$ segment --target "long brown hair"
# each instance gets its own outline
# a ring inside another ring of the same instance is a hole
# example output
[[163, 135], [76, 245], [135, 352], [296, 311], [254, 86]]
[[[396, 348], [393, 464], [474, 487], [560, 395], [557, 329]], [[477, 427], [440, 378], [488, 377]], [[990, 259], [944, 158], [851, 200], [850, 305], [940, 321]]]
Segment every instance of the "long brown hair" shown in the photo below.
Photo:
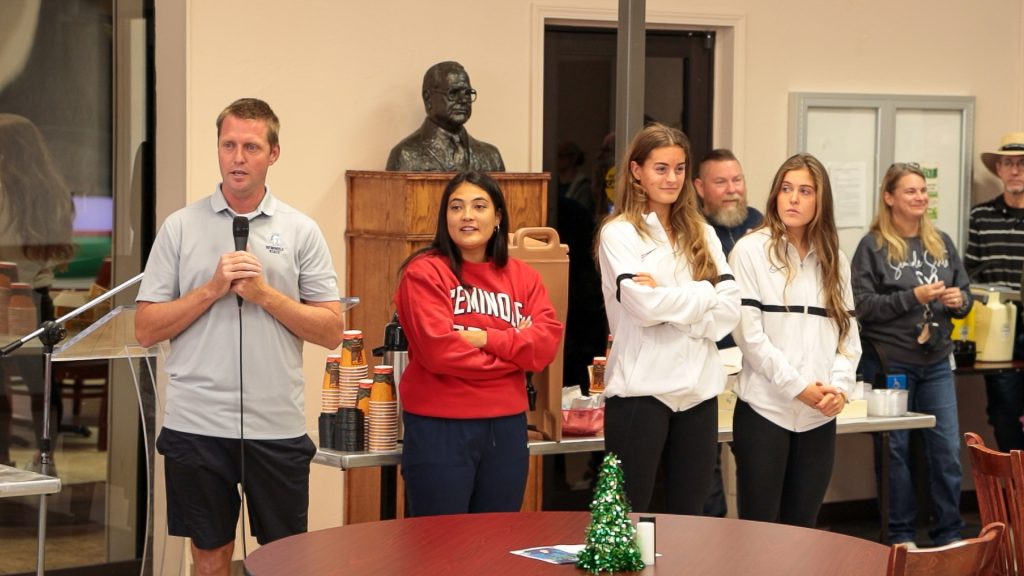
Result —
[[68, 262], [75, 251], [71, 239], [74, 214], [74, 206], [70, 192], [57, 170], [41, 133], [31, 121], [19, 115], [0, 112], [0, 198], [4, 204], [2, 208], [10, 211], [9, 225], [15, 229], [20, 240], [22, 252], [29, 260], [51, 264], [62, 264]]
[[508, 235], [511, 225], [505, 198], [499, 184], [490, 176], [483, 172], [473, 171], [465, 171], [455, 175], [446, 185], [440, 202], [434, 239], [430, 244], [414, 252], [404, 260], [399, 269], [399, 277], [403, 274], [405, 269], [410, 262], [422, 254], [435, 253], [446, 257], [450, 268], [460, 284], [468, 288], [462, 278], [463, 258], [459, 248], [449, 234], [447, 221], [448, 203], [453, 193], [463, 184], [472, 184], [487, 193], [498, 217], [498, 221], [492, 236], [486, 246], [487, 261], [491, 262], [498, 268], [503, 268], [508, 263]]
[[[897, 231], [893, 221], [892, 207], [885, 202], [885, 194], [895, 194], [899, 181], [908, 174], [914, 174], [926, 181], [925, 173], [917, 163], [894, 163], [887, 171], [882, 181], [879, 199], [879, 207], [875, 218], [871, 225], [870, 230], [874, 237], [876, 248], [887, 248], [889, 262], [898, 263], [906, 260], [907, 243]], [[927, 214], [923, 214], [919, 223], [919, 236], [927, 253], [937, 261], [943, 260], [947, 257], [945, 244]]]
[[806, 233], [810, 246], [816, 250], [822, 279], [826, 313], [838, 329], [840, 343], [844, 340], [850, 329], [852, 316], [844, 301], [839, 262], [839, 240], [834, 218], [833, 199], [829, 178], [825, 167], [811, 154], [801, 153], [788, 158], [776, 173], [767, 203], [761, 228], [767, 228], [770, 233], [768, 248], [768, 260], [778, 268], [785, 270], [787, 288], [794, 275], [796, 264], [789, 261], [785, 239], [786, 227], [778, 213], [778, 198], [785, 177], [790, 171], [807, 169], [816, 185], [816, 208], [814, 216], [808, 225]]
[[647, 210], [647, 193], [633, 176], [630, 168], [632, 161], [642, 166], [655, 149], [666, 147], [679, 147], [684, 153], [685, 173], [681, 180], [682, 191], [670, 209], [668, 234], [673, 237], [676, 250], [682, 251], [690, 268], [691, 276], [696, 280], [707, 280], [714, 284], [718, 281], [718, 270], [705, 235], [705, 221], [698, 208], [692, 178], [693, 165], [688, 138], [680, 130], [657, 123], [652, 123], [636, 134], [618, 168], [616, 176], [616, 200], [613, 213], [606, 223], [619, 218], [628, 221], [642, 237], [650, 237], [644, 217]]

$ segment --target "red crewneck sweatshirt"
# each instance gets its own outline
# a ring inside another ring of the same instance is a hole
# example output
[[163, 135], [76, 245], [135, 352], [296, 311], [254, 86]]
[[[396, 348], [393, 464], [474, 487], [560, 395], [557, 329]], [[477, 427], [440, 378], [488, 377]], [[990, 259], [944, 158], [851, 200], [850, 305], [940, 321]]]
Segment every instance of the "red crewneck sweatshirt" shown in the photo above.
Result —
[[[409, 341], [409, 363], [402, 375], [400, 393], [404, 410], [422, 416], [463, 419], [508, 416], [527, 410], [525, 371], [541, 371], [555, 358], [563, 330], [538, 272], [522, 261], [510, 258], [505, 267], [499, 268], [491, 263], [463, 263], [464, 286], [460, 284], [449, 267], [447, 258], [435, 253], [428, 253], [413, 259], [405, 269], [395, 296], [399, 320]], [[482, 348], [473, 347], [458, 334], [458, 330], [487, 330], [487, 344]], [[532, 318], [532, 325], [522, 330], [516, 328], [522, 318]]]

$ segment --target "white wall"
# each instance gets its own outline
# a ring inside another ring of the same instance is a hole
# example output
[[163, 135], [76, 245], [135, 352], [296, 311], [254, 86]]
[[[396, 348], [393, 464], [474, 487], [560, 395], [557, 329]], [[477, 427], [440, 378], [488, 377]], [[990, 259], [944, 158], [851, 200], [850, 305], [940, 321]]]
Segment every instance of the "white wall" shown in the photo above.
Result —
[[[345, 170], [382, 169], [391, 146], [418, 126], [424, 114], [418, 93], [424, 70], [435, 62], [454, 58], [465, 65], [480, 95], [468, 126], [473, 135], [499, 146], [509, 171], [539, 171], [540, 116], [539, 15], [556, 12], [580, 19], [615, 17], [617, 3], [612, 0], [493, 1], [465, 0], [342, 2], [331, 0], [157, 0], [158, 221], [176, 208], [210, 193], [219, 179], [215, 155], [215, 115], [232, 100], [243, 95], [264, 98], [274, 107], [282, 122], [282, 158], [270, 171], [269, 184], [281, 198], [316, 218], [327, 237], [341, 280], [344, 276]], [[677, 0], [648, 0], [648, 22], [713, 22], [721, 14], [739, 30], [732, 71], [720, 81], [723, 91], [735, 86], [735, 107], [719, 107], [717, 144], [734, 146], [747, 168], [752, 205], [763, 205], [771, 178], [787, 151], [787, 96], [792, 91], [973, 95], [977, 98], [976, 153], [996, 146], [1003, 132], [1021, 129], [1024, 112], [1024, 20], [1021, 0], [988, 0], [981, 4], [950, 0], [785, 1], [723, 0], [686, 3], [684, 12]], [[315, 430], [317, 391], [325, 350], [307, 345], [306, 366], [309, 429]], [[314, 479], [314, 492], [336, 504], [337, 474]], [[996, 194], [996, 182], [976, 160], [975, 177], [981, 198]], [[329, 525], [341, 516], [329, 506], [311, 510], [312, 527]]]
[[816, 2], [809, 0], [790, 0], [780, 4], [749, 1], [724, 1], [717, 6], [747, 7], [746, 124], [737, 128], [745, 135], [744, 161], [753, 188], [764, 200], [773, 175], [785, 156], [787, 122], [786, 101], [789, 92], [848, 92], [976, 96], [975, 178], [984, 188], [984, 197], [996, 193], [995, 182], [977, 159], [977, 152], [996, 147], [1003, 133], [1021, 128], [1024, 105], [1021, 100], [1024, 71], [1022, 60], [1022, 3], [1018, 0], [999, 0], [978, 5], [954, 1], [906, 1]]

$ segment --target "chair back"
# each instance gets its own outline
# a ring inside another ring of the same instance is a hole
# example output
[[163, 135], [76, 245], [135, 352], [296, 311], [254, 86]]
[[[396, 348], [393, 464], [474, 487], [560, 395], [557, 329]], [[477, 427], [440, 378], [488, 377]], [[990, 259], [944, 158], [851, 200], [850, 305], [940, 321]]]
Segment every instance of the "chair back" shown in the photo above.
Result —
[[964, 436], [970, 457], [982, 524], [1000, 522], [1006, 525], [1005, 534], [1000, 543], [995, 564], [995, 574], [1002, 576], [1018, 575], [1024, 568], [1024, 519], [1024, 452], [1015, 450], [1008, 453], [996, 451], [986, 447], [981, 437], [968, 431]]
[[910, 550], [905, 542], [891, 546], [887, 576], [992, 576], [996, 551], [1005, 527], [1002, 523], [995, 522], [985, 526], [977, 538], [968, 539], [937, 548]]

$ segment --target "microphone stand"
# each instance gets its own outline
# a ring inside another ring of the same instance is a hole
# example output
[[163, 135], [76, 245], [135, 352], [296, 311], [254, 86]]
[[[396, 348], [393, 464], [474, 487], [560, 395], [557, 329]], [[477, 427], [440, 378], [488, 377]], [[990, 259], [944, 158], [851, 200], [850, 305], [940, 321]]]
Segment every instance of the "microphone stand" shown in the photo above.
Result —
[[[99, 296], [83, 305], [52, 321], [44, 321], [38, 329], [7, 345], [0, 349], [0, 357], [8, 356], [34, 338], [38, 337], [43, 346], [44, 365], [43, 432], [40, 442], [40, 473], [48, 477], [52, 463], [50, 429], [50, 405], [52, 393], [52, 356], [54, 347], [66, 337], [67, 333], [63, 323], [80, 315], [137, 283], [143, 278], [144, 272], [138, 275]], [[37, 543], [37, 574], [43, 574], [47, 507], [46, 495], [41, 495], [40, 500]]]

